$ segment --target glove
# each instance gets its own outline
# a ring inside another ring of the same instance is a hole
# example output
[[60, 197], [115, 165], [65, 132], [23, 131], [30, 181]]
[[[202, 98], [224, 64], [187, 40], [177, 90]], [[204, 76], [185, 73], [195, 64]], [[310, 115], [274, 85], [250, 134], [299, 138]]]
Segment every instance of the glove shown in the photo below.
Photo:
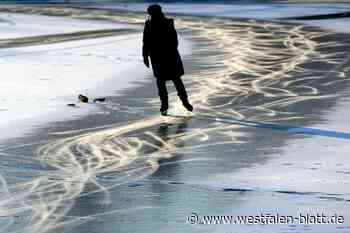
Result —
[[150, 67], [149, 62], [149, 61], [148, 57], [144, 57], [143, 61], [145, 65], [145, 66], [149, 68]]

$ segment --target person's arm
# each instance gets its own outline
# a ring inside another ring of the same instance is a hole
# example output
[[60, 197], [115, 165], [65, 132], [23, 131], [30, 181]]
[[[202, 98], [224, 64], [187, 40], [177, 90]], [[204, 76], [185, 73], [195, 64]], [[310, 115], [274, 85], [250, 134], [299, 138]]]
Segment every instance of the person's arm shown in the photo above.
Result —
[[178, 48], [178, 37], [177, 32], [174, 25], [174, 20], [172, 19], [170, 19], [170, 36], [172, 40], [172, 43], [175, 48]]
[[146, 67], [149, 67], [149, 58], [148, 60], [149, 52], [149, 23], [148, 19], [145, 23], [143, 34], [143, 39], [142, 54], [144, 63]]

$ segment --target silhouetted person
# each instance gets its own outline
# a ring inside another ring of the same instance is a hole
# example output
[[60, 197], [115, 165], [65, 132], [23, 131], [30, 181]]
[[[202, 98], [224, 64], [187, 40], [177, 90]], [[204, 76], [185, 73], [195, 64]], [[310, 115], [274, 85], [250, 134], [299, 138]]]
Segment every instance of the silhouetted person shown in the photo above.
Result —
[[146, 21], [145, 24], [143, 36], [143, 54], [144, 64], [149, 68], [149, 61], [148, 57], [150, 57], [154, 76], [156, 77], [159, 96], [161, 101], [161, 106], [160, 111], [162, 115], [166, 115], [168, 108], [168, 95], [165, 81], [172, 80], [179, 96], [185, 108], [189, 111], [193, 111], [193, 107], [188, 101], [188, 97], [182, 81], [180, 77], [184, 74], [184, 70], [181, 58], [178, 49], [178, 42], [177, 33], [175, 29], [173, 19], [166, 18], [163, 13], [160, 6], [157, 3], [148, 7], [147, 11], [151, 18]]

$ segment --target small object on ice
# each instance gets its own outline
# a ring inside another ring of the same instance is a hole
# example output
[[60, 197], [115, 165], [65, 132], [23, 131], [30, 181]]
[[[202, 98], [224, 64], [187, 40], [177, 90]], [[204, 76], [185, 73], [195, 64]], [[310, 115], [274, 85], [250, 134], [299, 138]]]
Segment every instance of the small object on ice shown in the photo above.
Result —
[[80, 93], [78, 97], [81, 102], [88, 103], [89, 100], [88, 97], [85, 96], [81, 94]]
[[107, 99], [104, 97], [102, 98], [96, 98], [92, 101], [95, 103], [96, 102], [103, 102]]
[[76, 104], [72, 103], [68, 104], [67, 105], [67, 106], [72, 107], [76, 107]]

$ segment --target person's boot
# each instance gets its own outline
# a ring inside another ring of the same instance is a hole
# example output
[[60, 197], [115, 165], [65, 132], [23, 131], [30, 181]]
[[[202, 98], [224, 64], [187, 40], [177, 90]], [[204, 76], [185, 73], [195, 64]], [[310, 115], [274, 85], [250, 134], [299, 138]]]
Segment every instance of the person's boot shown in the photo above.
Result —
[[193, 110], [193, 106], [189, 103], [188, 98], [181, 98], [181, 100], [183, 104], [183, 105], [188, 111], [192, 112]]
[[168, 103], [164, 101], [162, 101], [160, 111], [161, 115], [166, 116], [167, 114], [168, 107]]

